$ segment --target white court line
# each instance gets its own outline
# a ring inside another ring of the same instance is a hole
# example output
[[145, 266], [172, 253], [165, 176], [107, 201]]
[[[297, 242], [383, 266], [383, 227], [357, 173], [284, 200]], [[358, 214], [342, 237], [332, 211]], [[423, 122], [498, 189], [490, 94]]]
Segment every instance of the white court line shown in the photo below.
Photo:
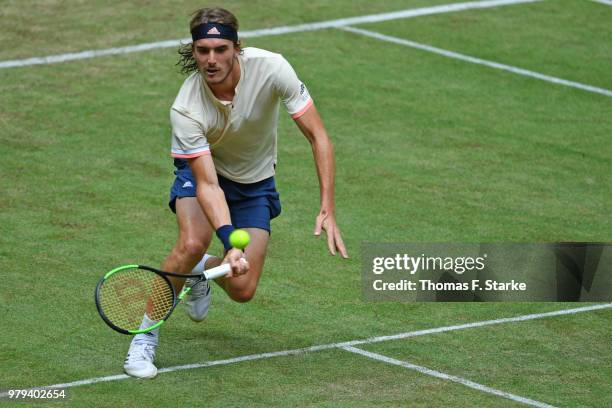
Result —
[[[612, 303], [607, 303], [570, 309], [566, 309], [549, 312], [526, 315], [457, 325], [434, 328], [385, 336], [381, 336], [358, 340], [313, 346], [310, 347], [242, 356], [228, 359], [211, 361], [202, 363], [174, 366], [161, 369], [157, 373], [163, 373], [230, 364], [249, 361], [301, 354], [365, 344], [371, 344], [385, 341], [401, 339], [431, 334], [465, 329], [482, 327], [506, 323], [526, 321], [543, 318], [573, 314], [612, 308]], [[111, 381], [129, 379], [128, 375], [114, 375], [112, 376], [99, 377], [45, 386], [36, 386], [32, 388], [65, 388]], [[0, 394], [0, 398], [9, 395], [5, 392]]]
[[591, 1], [607, 5], [612, 6], [612, 0], [591, 0]]
[[342, 348], [347, 351], [365, 356], [372, 359], [399, 366], [409, 369], [444, 380], [455, 382], [485, 393], [491, 394], [535, 407], [542, 408], [556, 408], [548, 404], [499, 390], [487, 386], [459, 377], [447, 374], [418, 365], [388, 357], [380, 354], [374, 353], [357, 348], [348, 346]]
[[[409, 18], [420, 16], [487, 8], [509, 5], [538, 2], [543, 0], [486, 0], [460, 3], [456, 3], [437, 6], [405, 10], [387, 13], [360, 16], [292, 26], [285, 26], [240, 32], [240, 38], [253, 38], [257, 37], [319, 30], [330, 28], [337, 28], [350, 25], [386, 21]], [[145, 51], [154, 49], [178, 47], [181, 42], [186, 43], [191, 42], [191, 38], [180, 39], [98, 50], [89, 50], [80, 52], [16, 60], [0, 61], [0, 68], [22, 67], [34, 65], [58, 63], [110, 55], [114, 55]]]
[[339, 29], [384, 41], [422, 50], [448, 57], [468, 62], [502, 70], [525, 76], [534, 78], [557, 84], [575, 88], [612, 97], [612, 91], [607, 89], [596, 87], [562, 79], [557, 77], [549, 76], [532, 71], [478, 58], [430, 46], [407, 40], [378, 33], [372, 31], [345, 26], [346, 27], [339, 27]]

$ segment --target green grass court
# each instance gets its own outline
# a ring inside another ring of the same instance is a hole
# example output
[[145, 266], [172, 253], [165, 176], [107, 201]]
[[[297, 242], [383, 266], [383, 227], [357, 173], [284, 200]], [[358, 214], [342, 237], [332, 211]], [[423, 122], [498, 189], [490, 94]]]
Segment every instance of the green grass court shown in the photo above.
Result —
[[[163, 329], [156, 364], [160, 369], [251, 356], [259, 358], [161, 373], [152, 381], [120, 379], [70, 387], [66, 406], [190, 406], [446, 407], [451, 406], [522, 407], [520, 402], [335, 347], [274, 357], [262, 354], [591, 305], [574, 303], [406, 303], [362, 302], [360, 249], [363, 242], [503, 242], [612, 241], [612, 97], [463, 61], [333, 28], [315, 31], [247, 38], [244, 43], [284, 54], [308, 86], [336, 148], [336, 214], [352, 259], [346, 261], [329, 256], [324, 242], [311, 236], [319, 206], [318, 186], [310, 147], [288, 115], [281, 114], [277, 177], [284, 213], [275, 221], [266, 266], [255, 300], [246, 304], [232, 303], [217, 287], [207, 322], [194, 325], [180, 307]], [[129, 338], [109, 330], [96, 313], [92, 292], [100, 275], [116, 266], [133, 262], [158, 266], [176, 240], [175, 216], [166, 208], [171, 180], [169, 108], [184, 78], [178, 73], [176, 47], [162, 49], [52, 64], [0, 69], [0, 264], [3, 280], [0, 290], [0, 390], [51, 385], [120, 375]], [[440, 372], [547, 405], [562, 407], [604, 407], [612, 405], [612, 355], [609, 348], [612, 312], [609, 308], [364, 344], [357, 348]], [[355, 27], [606, 90], [612, 90], [612, 6], [587, 0], [548, 0], [444, 13], [366, 24]], [[207, 5], [199, 2], [9, 1], [0, 1], [0, 62], [184, 38], [191, 10]], [[323, 21], [446, 4], [452, 0], [326, 1], [233, 1], [222, 3], [239, 17], [242, 31]]]

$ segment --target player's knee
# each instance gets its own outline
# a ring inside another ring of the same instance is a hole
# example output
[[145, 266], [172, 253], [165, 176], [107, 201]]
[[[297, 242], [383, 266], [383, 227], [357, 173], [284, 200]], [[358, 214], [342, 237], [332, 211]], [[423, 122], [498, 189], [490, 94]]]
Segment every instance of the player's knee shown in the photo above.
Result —
[[256, 291], [256, 288], [243, 288], [245, 289], [235, 290], [230, 293], [230, 295], [231, 299], [235, 301], [240, 303], [244, 303], [248, 302], [253, 299], [254, 296]]
[[205, 243], [197, 239], [188, 238], [181, 241], [181, 249], [184, 255], [190, 257], [200, 257], [205, 253], [206, 249]]

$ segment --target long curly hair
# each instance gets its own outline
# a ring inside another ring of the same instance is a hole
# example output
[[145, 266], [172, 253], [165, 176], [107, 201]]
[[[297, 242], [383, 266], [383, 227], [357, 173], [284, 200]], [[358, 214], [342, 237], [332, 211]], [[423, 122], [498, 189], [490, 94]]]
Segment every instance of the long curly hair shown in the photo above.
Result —
[[[238, 32], [239, 26], [237, 18], [229, 11], [225, 9], [216, 7], [217, 8], [203, 8], [195, 11], [192, 15], [193, 16], [190, 22], [190, 31], [198, 25], [208, 23], [217, 23], [226, 25], [231, 27]], [[198, 70], [197, 62], [193, 56], [193, 41], [180, 46], [178, 50], [180, 57], [176, 65], [180, 66], [180, 72], [184, 74], [189, 74]], [[234, 45], [240, 52], [242, 43], [239, 39], [238, 41], [234, 42]]]

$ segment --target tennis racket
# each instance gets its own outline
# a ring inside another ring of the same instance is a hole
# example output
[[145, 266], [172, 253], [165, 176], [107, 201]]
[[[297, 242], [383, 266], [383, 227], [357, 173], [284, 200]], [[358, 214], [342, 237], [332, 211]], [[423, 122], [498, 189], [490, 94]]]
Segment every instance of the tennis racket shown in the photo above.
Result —
[[[148, 266], [132, 264], [118, 267], [105, 274], [97, 284], [95, 292], [95, 301], [97, 309], [104, 322], [113, 329], [121, 333], [131, 335], [142, 333], [147, 333], [159, 327], [166, 321], [183, 298], [189, 293], [193, 286], [205, 280], [211, 280], [228, 274], [231, 269], [230, 264], [224, 264], [206, 271], [202, 274], [181, 274], [166, 272]], [[198, 278], [193, 285], [185, 285], [179, 294], [176, 294], [175, 288], [171, 281], [168, 277], [189, 278]]]

